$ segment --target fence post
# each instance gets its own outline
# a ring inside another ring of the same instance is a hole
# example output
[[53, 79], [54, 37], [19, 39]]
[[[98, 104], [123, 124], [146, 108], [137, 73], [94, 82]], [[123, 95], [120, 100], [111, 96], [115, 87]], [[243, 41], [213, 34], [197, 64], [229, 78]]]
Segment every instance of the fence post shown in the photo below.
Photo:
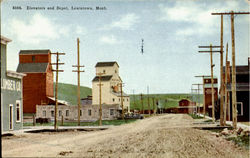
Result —
[[36, 124], [35, 114], [33, 114], [32, 118], [33, 116], [33, 126], [37, 125]]
[[63, 126], [63, 114], [61, 117], [61, 126]]

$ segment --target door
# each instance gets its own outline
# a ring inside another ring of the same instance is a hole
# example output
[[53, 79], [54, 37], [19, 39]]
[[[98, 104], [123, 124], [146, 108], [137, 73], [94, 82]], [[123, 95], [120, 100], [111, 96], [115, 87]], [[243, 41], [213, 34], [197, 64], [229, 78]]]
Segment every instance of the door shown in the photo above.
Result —
[[9, 129], [12, 130], [13, 130], [13, 106], [11, 103], [9, 106]]

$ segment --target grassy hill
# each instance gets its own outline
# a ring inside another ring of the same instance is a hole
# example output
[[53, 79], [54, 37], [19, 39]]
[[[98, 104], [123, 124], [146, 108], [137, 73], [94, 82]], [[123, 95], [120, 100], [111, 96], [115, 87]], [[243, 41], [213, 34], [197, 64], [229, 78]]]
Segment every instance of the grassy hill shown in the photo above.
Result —
[[[155, 103], [157, 99], [159, 103], [163, 108], [177, 107], [178, 106], [178, 102], [182, 99], [188, 99], [192, 100], [192, 96], [189, 94], [149, 94], [149, 98], [150, 108], [153, 109], [153, 101], [152, 97], [155, 97]], [[130, 109], [141, 109], [141, 96], [139, 95], [130, 95]], [[147, 95], [143, 95], [143, 99], [144, 109], [148, 109], [148, 97]], [[200, 103], [204, 102], [203, 101], [203, 95], [199, 95], [200, 99]], [[197, 94], [194, 98], [193, 96], [193, 98], [195, 102], [195, 97], [199, 98]]]
[[[75, 85], [62, 83], [58, 83], [58, 98], [59, 100], [63, 100], [67, 101], [70, 105], [77, 105], [77, 86]], [[83, 98], [87, 97], [88, 95], [92, 95], [92, 89], [88, 87], [81, 86], [80, 89], [80, 97]], [[55, 82], [54, 84], [54, 91], [55, 89]]]
[[[153, 102], [152, 97], [154, 97], [156, 102], [157, 99], [159, 103], [163, 108], [177, 107], [178, 106], [178, 102], [182, 99], [185, 98], [192, 100], [192, 97], [190, 94], [149, 94], [149, 98], [150, 108], [153, 109]], [[59, 100], [63, 100], [67, 101], [70, 105], [77, 105], [77, 86], [75, 85], [62, 83], [58, 83], [58, 96]], [[140, 95], [130, 95], [130, 109], [141, 109], [141, 99]], [[88, 95], [92, 95], [92, 89], [88, 87], [81, 86], [80, 90], [81, 94], [81, 98], [84, 98], [88, 96]], [[146, 96], [144, 93], [143, 98], [144, 109], [148, 109], [148, 101], [147, 94]], [[202, 104], [203, 100], [203, 95], [200, 95], [200, 101]], [[198, 95], [197, 94], [194, 98], [194, 102], [196, 99], [195, 97], [198, 97]], [[55, 89], [55, 85], [54, 83], [54, 87]]]

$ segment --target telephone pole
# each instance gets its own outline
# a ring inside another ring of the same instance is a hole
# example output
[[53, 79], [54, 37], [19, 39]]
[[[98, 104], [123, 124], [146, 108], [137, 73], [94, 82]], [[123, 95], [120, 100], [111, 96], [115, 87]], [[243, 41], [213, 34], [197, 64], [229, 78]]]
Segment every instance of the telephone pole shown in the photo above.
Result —
[[150, 106], [149, 99], [149, 86], [147, 86], [147, 96], [148, 106], [148, 110], [150, 116], [151, 114]]
[[230, 12], [214, 13], [210, 13], [213, 15], [231, 15], [231, 31], [232, 47], [232, 86], [232, 101], [233, 117], [233, 128], [236, 129], [237, 127], [237, 105], [236, 88], [236, 79], [235, 56], [235, 44], [234, 27], [234, 15], [246, 14], [250, 14], [250, 12], [236, 12], [232, 11]]
[[207, 75], [205, 76], [206, 75], [201, 75], [199, 76], [194, 76], [197, 77], [202, 77], [203, 83], [203, 114], [204, 116], [203, 117], [205, 118], [206, 111], [205, 100], [205, 86], [204, 77], [212, 77]]
[[[193, 100], [195, 100], [195, 107], [196, 107], [196, 110], [195, 111], [196, 111], [196, 114], [198, 113], [197, 101], [198, 102], [198, 100], [197, 97], [193, 97]], [[191, 92], [192, 94], [197, 94], [198, 89], [196, 89], [191, 87]], [[194, 98], [196, 98], [194, 99]], [[192, 96], [193, 96], [193, 95]]]
[[142, 114], [144, 114], [144, 110], [143, 99], [143, 94], [141, 93], [140, 97], [141, 95], [141, 102], [142, 110]]
[[228, 80], [227, 76], [229, 75], [227, 75], [228, 71], [227, 73], [228, 65], [227, 67], [228, 63], [227, 65], [228, 55], [228, 44], [227, 42], [226, 49], [226, 62], [225, 67], [225, 71], [224, 75], [225, 73], [224, 77], [225, 75], [224, 80], [225, 80], [224, 83], [225, 100], [224, 113], [224, 119], [223, 117], [224, 121], [225, 122], [226, 122], [227, 112], [228, 110], [228, 115], [230, 115], [228, 109], [229, 109], [228, 104], [228, 95], [227, 86]]
[[85, 67], [80, 65], [80, 60], [79, 45], [80, 41], [78, 37], [77, 39], [77, 65], [72, 65], [72, 67], [77, 67], [77, 70], [73, 70], [72, 72], [77, 72], [78, 78], [77, 94], [78, 108], [78, 126], [80, 126], [80, 72], [84, 72], [85, 71], [81, 71], [80, 68], [81, 67]]
[[200, 89], [200, 85], [204, 85], [202, 84], [191, 84], [193, 85], [197, 85], [198, 87], [198, 106], [199, 104], [198, 109], [198, 114], [200, 114], [200, 93], [199, 95]]
[[121, 99], [122, 113], [122, 120], [124, 120], [124, 111], [123, 98], [123, 90], [122, 92], [123, 83], [121, 83], [123, 82], [119, 83], [121, 91]]
[[55, 108], [54, 123], [54, 129], [57, 130], [57, 116], [58, 100], [58, 72], [63, 72], [63, 70], [59, 70], [59, 65], [63, 65], [65, 63], [59, 63], [59, 55], [65, 55], [65, 53], [61, 53], [55, 52], [57, 53], [51, 53], [52, 55], [56, 55], [56, 63], [51, 63], [51, 65], [56, 65], [56, 70], [52, 69], [54, 70], [51, 70], [56, 72], [56, 80], [55, 95], [55, 103], [56, 101]]
[[99, 87], [99, 126], [102, 126], [102, 110], [101, 95], [101, 86], [104, 84], [101, 84], [101, 76], [106, 73], [98, 73], [96, 74], [99, 78], [99, 85], [98, 83]]
[[154, 116], [156, 114], [155, 105], [155, 99], [156, 98], [152, 97], [153, 106], [153, 110]]
[[215, 114], [214, 99], [214, 85], [213, 72], [213, 68], [215, 65], [213, 63], [213, 53], [218, 53], [222, 51], [214, 51], [211, 49], [216, 48], [221, 48], [221, 46], [212, 46], [212, 44], [209, 45], [211, 46], [199, 46], [199, 48], [210, 48], [210, 51], [199, 51], [199, 53], [210, 53], [210, 57], [211, 73], [211, 81], [212, 95], [211, 93], [212, 97], [212, 119], [214, 123], [215, 121]]

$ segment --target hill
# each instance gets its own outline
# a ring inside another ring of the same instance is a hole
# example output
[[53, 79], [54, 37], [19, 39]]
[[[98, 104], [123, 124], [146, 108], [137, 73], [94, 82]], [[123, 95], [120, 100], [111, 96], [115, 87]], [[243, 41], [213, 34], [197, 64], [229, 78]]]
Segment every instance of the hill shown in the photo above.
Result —
[[[200, 94], [200, 96], [196, 95], [191, 96], [191, 94], [151, 94], [147, 95], [143, 94], [143, 99], [144, 109], [148, 109], [148, 97], [149, 95], [149, 100], [150, 108], [153, 109], [153, 101], [152, 97], [153, 99], [154, 97], [155, 103], [157, 99], [159, 104], [159, 105], [163, 107], [164, 108], [177, 107], [180, 100], [183, 99], [188, 99], [196, 101], [196, 100], [200, 99], [200, 102], [202, 105], [203, 101], [203, 95]], [[141, 109], [141, 96], [139, 95], [130, 95], [130, 109], [137, 109], [137, 110]]]
[[[77, 105], [77, 86], [75, 85], [62, 83], [58, 83], [58, 98], [59, 100], [63, 100], [67, 101], [70, 105]], [[88, 95], [92, 95], [92, 89], [88, 87], [81, 86], [80, 89], [80, 97], [83, 98], [87, 97]], [[55, 82], [54, 84], [54, 92], [55, 90]]]

